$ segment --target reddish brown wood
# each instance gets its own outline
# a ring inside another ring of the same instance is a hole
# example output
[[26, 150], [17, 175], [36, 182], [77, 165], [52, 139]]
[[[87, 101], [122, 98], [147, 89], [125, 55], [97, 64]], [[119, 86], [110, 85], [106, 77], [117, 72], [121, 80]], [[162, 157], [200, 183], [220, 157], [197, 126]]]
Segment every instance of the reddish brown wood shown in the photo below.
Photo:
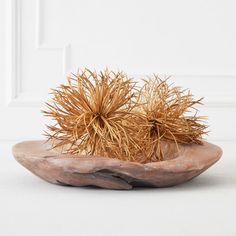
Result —
[[63, 185], [80, 186], [87, 186], [91, 185], [103, 188], [116, 189], [130, 189], [135, 186], [165, 187], [172, 186], [188, 181], [197, 176], [207, 169], [217, 161], [219, 160], [222, 154], [222, 150], [217, 146], [206, 142], [202, 145], [181, 145], [179, 154], [172, 148], [166, 147], [167, 160], [160, 162], [155, 162], [144, 164], [137, 163], [102, 157], [88, 156], [76, 156], [61, 154], [55, 151], [49, 150], [49, 146], [42, 141], [26, 141], [16, 144], [13, 148], [13, 153], [16, 160], [26, 168], [39, 177], [51, 183]]

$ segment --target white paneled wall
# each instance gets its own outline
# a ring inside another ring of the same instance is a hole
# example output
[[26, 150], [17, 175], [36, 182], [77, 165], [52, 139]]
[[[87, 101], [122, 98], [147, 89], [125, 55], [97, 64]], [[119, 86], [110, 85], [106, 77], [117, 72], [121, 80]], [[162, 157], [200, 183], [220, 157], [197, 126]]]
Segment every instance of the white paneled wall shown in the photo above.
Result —
[[209, 116], [210, 133], [209, 140], [236, 140], [234, 133], [236, 129], [236, 17], [236, 1], [230, 0], [118, 0], [0, 0], [0, 140], [9, 140], [39, 138], [44, 128], [45, 120], [40, 112], [43, 102], [48, 98], [49, 87], [55, 87], [64, 81], [67, 73], [75, 71], [80, 67], [90, 67], [98, 70], [107, 67], [114, 69], [121, 69], [140, 78], [142, 75], [154, 73], [172, 75], [172, 81], [181, 86], [190, 88], [197, 97], [205, 97], [205, 106], [201, 109], [202, 113]]

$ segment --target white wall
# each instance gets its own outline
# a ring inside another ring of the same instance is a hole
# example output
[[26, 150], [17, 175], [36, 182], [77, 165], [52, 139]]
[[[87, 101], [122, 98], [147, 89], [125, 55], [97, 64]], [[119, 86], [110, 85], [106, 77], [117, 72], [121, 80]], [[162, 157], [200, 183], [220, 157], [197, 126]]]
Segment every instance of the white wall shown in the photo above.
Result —
[[206, 105], [201, 109], [203, 114], [208, 115], [211, 132], [208, 139], [215, 140], [236, 140], [234, 133], [236, 129], [236, 16], [235, 12], [236, 4], [235, 0], [128, 0], [0, 0], [0, 140], [34, 139], [39, 138], [44, 128], [45, 119], [41, 116], [40, 109], [47, 96], [50, 87], [54, 87], [65, 81], [65, 75], [79, 67], [87, 66], [98, 70], [107, 66], [113, 69], [122, 69], [131, 75], [141, 76], [149, 73], [169, 74], [173, 75], [172, 80], [179, 85], [190, 88], [196, 96], [200, 97], [204, 96]]

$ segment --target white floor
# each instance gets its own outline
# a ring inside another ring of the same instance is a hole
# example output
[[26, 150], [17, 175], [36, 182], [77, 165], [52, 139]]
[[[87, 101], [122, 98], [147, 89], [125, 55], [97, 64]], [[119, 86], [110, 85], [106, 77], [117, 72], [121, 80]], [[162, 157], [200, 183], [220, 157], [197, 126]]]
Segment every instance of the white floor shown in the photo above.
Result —
[[156, 235], [185, 235], [189, 236], [200, 235], [218, 235], [223, 236], [236, 235], [236, 169], [235, 142], [218, 143], [223, 149], [224, 153], [222, 159], [214, 166], [191, 182], [176, 187], [161, 189], [138, 189], [130, 191], [117, 191], [87, 188], [61, 187], [44, 182], [19, 165], [13, 158], [11, 151], [12, 142], [0, 142], [0, 236], [46, 236], [75, 236], [94, 235], [98, 236], [129, 235], [143, 235], [147, 236]]

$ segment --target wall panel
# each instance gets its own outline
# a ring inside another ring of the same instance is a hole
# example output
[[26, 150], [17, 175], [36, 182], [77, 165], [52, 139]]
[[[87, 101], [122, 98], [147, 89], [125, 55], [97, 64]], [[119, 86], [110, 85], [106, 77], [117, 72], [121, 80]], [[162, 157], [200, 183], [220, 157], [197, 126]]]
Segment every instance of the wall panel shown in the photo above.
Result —
[[113, 69], [124, 69], [128, 74], [140, 78], [153, 72], [164, 75], [172, 75], [172, 81], [181, 86], [190, 88], [197, 97], [205, 97], [206, 106], [202, 109], [202, 113], [208, 114], [212, 132], [208, 138], [218, 140], [235, 140], [232, 130], [236, 128], [236, 43], [236, 29], [234, 23], [236, 19], [234, 11], [236, 5], [234, 0], [218, 1], [209, 0], [191, 1], [184, 0], [176, 1], [149, 1], [141, 0], [137, 1], [79, 0], [58, 0], [7, 0], [1, 1], [0, 16], [0, 47], [1, 51], [0, 62], [1, 87], [0, 92], [0, 139], [40, 138], [45, 120], [40, 113], [43, 103], [48, 97], [49, 88], [54, 87], [63, 82], [70, 71], [76, 71], [78, 67], [87, 67], [101, 69], [107, 66]]

